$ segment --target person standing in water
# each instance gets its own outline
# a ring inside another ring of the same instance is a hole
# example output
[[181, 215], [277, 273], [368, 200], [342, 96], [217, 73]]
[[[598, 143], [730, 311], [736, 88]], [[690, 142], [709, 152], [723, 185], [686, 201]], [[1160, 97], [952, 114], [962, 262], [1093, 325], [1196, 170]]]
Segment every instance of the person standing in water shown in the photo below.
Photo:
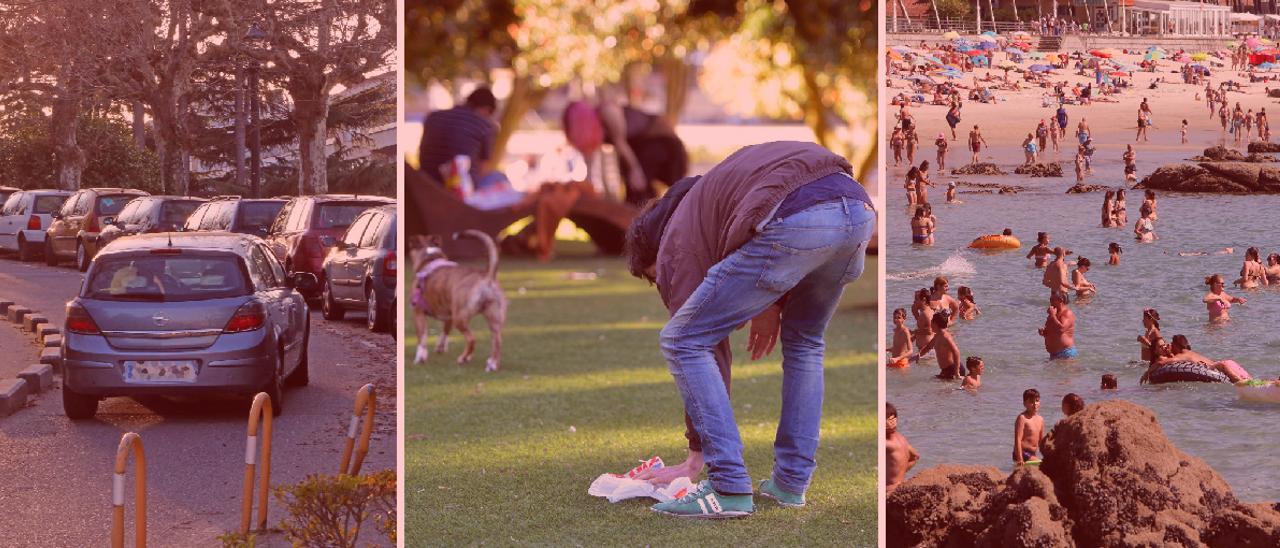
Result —
[[[929, 305], [930, 290], [927, 288], [922, 288], [916, 292], [911, 309], [912, 314], [917, 324], [917, 329], [913, 333], [913, 339], [918, 348], [928, 344], [933, 339], [932, 320], [935, 311]], [[924, 356], [922, 352], [916, 356]]]
[[1049, 247], [1050, 238], [1048, 232], [1039, 232], [1037, 235], [1037, 243], [1031, 249], [1026, 256], [1027, 259], [1035, 258], [1035, 268], [1044, 268], [1048, 261], [1048, 256], [1052, 254], [1053, 248]]
[[1120, 264], [1120, 257], [1123, 252], [1121, 246], [1115, 242], [1111, 242], [1108, 247], [1109, 259], [1108, 264], [1115, 266]]
[[1074, 289], [1073, 285], [1068, 282], [1068, 268], [1065, 262], [1065, 249], [1061, 247], [1057, 247], [1053, 249], [1054, 259], [1048, 263], [1042, 278], [1043, 285], [1049, 289], [1053, 293]]
[[1113, 211], [1113, 223], [1117, 226], [1123, 227], [1127, 222], [1127, 212], [1125, 190], [1121, 188], [1116, 190], [1116, 196]]
[[1105, 193], [1101, 213], [1101, 219], [1102, 227], [1107, 228], [1115, 226], [1114, 219], [1114, 190], [1107, 190]]
[[905, 138], [901, 127], [895, 126], [891, 134], [890, 141], [890, 145], [893, 155], [894, 167], [898, 167], [902, 163], [905, 144]]
[[1234, 283], [1242, 289], [1251, 289], [1270, 284], [1266, 273], [1266, 268], [1262, 265], [1259, 250], [1255, 247], [1250, 247], [1246, 251], [1240, 275], [1242, 277]]
[[937, 149], [937, 154], [938, 172], [941, 176], [945, 172], [946, 158], [947, 152], [949, 149], [949, 144], [943, 133], [939, 133], [935, 141], [935, 145]]
[[935, 185], [929, 179], [930, 167], [928, 161], [922, 161], [917, 171], [916, 194], [916, 203], [921, 204], [928, 204], [928, 188]]
[[1071, 272], [1071, 285], [1075, 288], [1076, 292], [1077, 300], [1083, 297], [1091, 296], [1097, 292], [1097, 286], [1086, 279], [1085, 274], [1089, 271], [1091, 264], [1087, 258], [1083, 257], [1079, 257], [1077, 261], [1077, 268]]
[[[1136, 152], [1131, 144], [1128, 144], [1125, 151], [1122, 156], [1124, 164], [1124, 173], [1126, 181], [1130, 184], [1135, 184], [1137, 179], [1136, 170]], [[1123, 225], [1125, 221], [1121, 221]]]
[[1137, 337], [1137, 341], [1141, 346], [1141, 360], [1145, 362], [1150, 362], [1159, 349], [1165, 342], [1160, 333], [1159, 314], [1155, 309], [1144, 309], [1142, 319], [1142, 323], [1145, 330], [1144, 334]]
[[969, 135], [969, 147], [971, 151], [971, 165], [979, 163], [980, 152], [987, 144], [985, 140], [982, 136], [978, 125], [974, 125], [973, 129]]
[[920, 454], [898, 430], [898, 412], [893, 404], [886, 402], [885, 447], [885, 467], [886, 493], [890, 493], [904, 481], [906, 474], [920, 461]]
[[911, 221], [912, 237], [912, 243], [920, 245], [933, 245], [934, 222], [930, 214], [931, 208], [926, 204], [922, 204], [917, 209]]
[[1148, 208], [1144, 207], [1140, 210], [1141, 218], [1135, 224], [1134, 230], [1135, 239], [1146, 244], [1155, 240], [1154, 224], [1150, 217], [1150, 212]]
[[1228, 311], [1233, 303], [1243, 305], [1247, 302], [1244, 298], [1231, 296], [1225, 292], [1223, 279], [1218, 273], [1205, 278], [1205, 283], [1211, 290], [1201, 299], [1206, 305], [1211, 322], [1222, 322], [1230, 319]]
[[1068, 307], [1069, 300], [1067, 294], [1062, 291], [1056, 291], [1051, 294], [1045, 325], [1037, 331], [1044, 339], [1045, 349], [1049, 354], [1051, 360], [1069, 359], [1079, 356], [1074, 344], [1074, 332], [1076, 321], [1075, 315]]
[[1024, 411], [1018, 415], [1015, 421], [1015, 428], [1013, 458], [1015, 466], [1021, 466], [1036, 459], [1040, 442], [1043, 432], [1043, 417], [1038, 414], [1040, 403], [1040, 395], [1036, 389], [1027, 389], [1023, 395]]

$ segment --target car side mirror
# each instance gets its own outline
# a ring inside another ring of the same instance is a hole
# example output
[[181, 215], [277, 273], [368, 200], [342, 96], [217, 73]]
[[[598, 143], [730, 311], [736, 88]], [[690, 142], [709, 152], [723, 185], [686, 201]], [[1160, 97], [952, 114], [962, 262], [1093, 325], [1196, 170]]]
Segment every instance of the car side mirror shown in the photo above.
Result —
[[112, 226], [116, 225], [116, 217], [103, 217], [100, 223], [104, 226]]
[[287, 277], [285, 281], [285, 286], [303, 293], [313, 293], [317, 291], [319, 287], [318, 280], [314, 274], [305, 272], [295, 272]]
[[55, 211], [50, 214], [51, 218], [56, 219], [62, 219], [63, 217], [62, 213], [59, 211]]
[[327, 248], [333, 247], [338, 244], [335, 239], [331, 236], [322, 236], [320, 239], [321, 246]]

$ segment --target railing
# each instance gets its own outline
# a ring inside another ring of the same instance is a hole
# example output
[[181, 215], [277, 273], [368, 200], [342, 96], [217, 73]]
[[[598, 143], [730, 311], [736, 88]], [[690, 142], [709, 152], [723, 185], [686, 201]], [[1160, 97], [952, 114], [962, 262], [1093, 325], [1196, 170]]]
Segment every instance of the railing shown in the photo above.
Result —
[[923, 17], [915, 17], [908, 23], [904, 16], [897, 16], [896, 27], [892, 17], [887, 21], [888, 31], [899, 33], [943, 33], [949, 31], [955, 31], [961, 34], [978, 34], [985, 31], [993, 30], [1000, 34], [1004, 34], [1021, 31], [1036, 35], [1040, 34], [1040, 26], [1038, 21], [997, 21], [983, 20], [980, 26], [974, 18], [942, 18], [940, 22], [931, 15]]

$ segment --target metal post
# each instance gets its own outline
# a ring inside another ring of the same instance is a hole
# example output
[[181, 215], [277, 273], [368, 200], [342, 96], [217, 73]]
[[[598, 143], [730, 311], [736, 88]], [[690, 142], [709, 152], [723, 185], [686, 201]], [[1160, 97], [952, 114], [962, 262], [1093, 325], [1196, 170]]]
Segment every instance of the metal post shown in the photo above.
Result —
[[273, 412], [269, 395], [261, 391], [255, 396], [249, 414], [246, 438], [245, 459], [245, 468], [241, 514], [241, 534], [248, 535], [253, 504], [254, 487], [253, 482], [255, 473], [257, 442], [259, 422], [262, 424], [262, 472], [259, 483], [257, 530], [264, 530], [266, 526], [270, 470]]
[[[369, 443], [372, 431], [374, 415], [376, 410], [376, 394], [372, 384], [366, 384], [358, 390], [356, 397], [343, 452], [340, 474], [357, 475], [369, 448]], [[359, 419], [363, 410], [364, 420], [360, 436], [360, 447], [356, 449], [354, 463], [351, 462], [352, 451], [354, 447]]]
[[261, 178], [261, 128], [260, 119], [259, 64], [256, 60], [249, 70], [249, 85], [251, 97], [250, 144], [251, 151], [250, 166], [250, 192], [251, 198], [259, 198]]
[[135, 547], [146, 548], [146, 483], [144, 447], [140, 436], [132, 431], [123, 435], [119, 443], [114, 464], [112, 499], [113, 508], [111, 538], [112, 548], [124, 548], [124, 493], [125, 471], [130, 453], [134, 455], [135, 495]]

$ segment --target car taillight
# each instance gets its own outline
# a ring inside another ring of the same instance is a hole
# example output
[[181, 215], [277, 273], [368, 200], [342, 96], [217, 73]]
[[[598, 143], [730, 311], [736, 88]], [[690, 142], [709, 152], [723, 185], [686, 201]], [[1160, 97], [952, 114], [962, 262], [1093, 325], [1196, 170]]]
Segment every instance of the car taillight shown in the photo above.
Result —
[[266, 316], [265, 311], [262, 305], [254, 300], [243, 305], [238, 309], [225, 326], [224, 333], [233, 333], [250, 331], [258, 329], [265, 325]]
[[67, 304], [65, 326], [67, 331], [73, 333], [96, 335], [101, 333], [97, 325], [88, 313], [86, 309], [79, 305], [74, 303]]
[[395, 251], [391, 249], [387, 254], [384, 261], [383, 272], [384, 275], [394, 277], [397, 272], [397, 259]]
[[183, 252], [181, 248], [167, 247], [163, 247], [161, 248], [156, 248], [151, 250], [149, 254], [158, 255], [179, 255]]
[[40, 230], [42, 226], [41, 219], [37, 216], [33, 215], [29, 217], [27, 225], [27, 230]]
[[85, 230], [88, 232], [100, 232], [99, 228], [98, 217], [95, 215], [93, 215], [88, 218], [86, 225], [87, 227]]

